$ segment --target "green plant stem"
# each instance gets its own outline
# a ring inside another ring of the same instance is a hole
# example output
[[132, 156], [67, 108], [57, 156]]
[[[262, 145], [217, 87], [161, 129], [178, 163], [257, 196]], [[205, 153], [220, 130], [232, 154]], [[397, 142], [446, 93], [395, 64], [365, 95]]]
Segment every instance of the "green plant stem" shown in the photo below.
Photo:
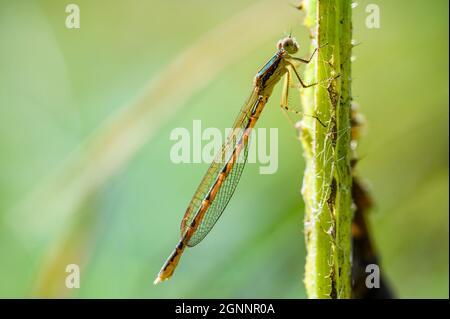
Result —
[[305, 25], [310, 28], [311, 34], [317, 41], [312, 47], [320, 46], [317, 59], [308, 65], [305, 71], [306, 83], [320, 82], [314, 88], [302, 90], [302, 103], [305, 114], [317, 116], [320, 120], [310, 116], [304, 116], [301, 127], [301, 137], [306, 163], [302, 192], [305, 202], [305, 228], [307, 252], [305, 282], [308, 298], [351, 298], [351, 223], [352, 219], [351, 198], [352, 181], [350, 163], [350, 124], [351, 78], [351, 0], [306, 0], [303, 5], [306, 10]]

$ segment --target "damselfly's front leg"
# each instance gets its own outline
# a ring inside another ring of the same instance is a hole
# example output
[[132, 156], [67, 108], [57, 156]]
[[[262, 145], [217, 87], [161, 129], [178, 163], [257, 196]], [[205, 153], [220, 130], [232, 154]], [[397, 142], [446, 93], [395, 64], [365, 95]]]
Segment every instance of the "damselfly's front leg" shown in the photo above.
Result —
[[318, 48], [315, 48], [309, 59], [304, 59], [296, 57], [291, 57], [291, 59], [299, 62], [307, 64], [310, 63], [314, 56], [318, 50]]
[[[291, 82], [292, 75], [291, 71], [288, 67], [286, 72], [281, 96], [281, 101], [280, 106], [284, 109], [293, 112], [297, 114], [301, 114], [301, 112], [289, 108], [288, 104], [289, 92], [289, 87], [290, 87], [292, 83]], [[286, 61], [292, 68], [301, 84], [303, 88], [306, 88], [311, 87], [318, 84], [317, 82], [309, 85], [306, 85], [302, 80], [296, 71], [294, 65], [288, 61]]]
[[295, 113], [296, 114], [300, 114], [301, 112], [289, 108], [288, 104], [289, 92], [289, 88], [291, 84], [291, 77], [289, 73], [289, 71], [287, 71], [284, 77], [282, 92], [281, 93], [281, 97], [280, 106], [283, 113], [292, 126], [296, 126], [295, 125], [293, 121], [289, 116], [286, 111], [291, 111]]
[[[299, 115], [303, 114], [303, 115], [312, 117], [316, 119], [322, 126], [326, 127], [325, 125], [320, 119], [317, 115], [312, 115], [304, 114], [301, 112], [294, 109], [289, 108], [288, 102], [289, 94], [289, 88], [291, 84], [291, 72], [288, 68], [288, 70], [285, 75], [285, 79], [281, 96], [281, 101], [280, 105], [283, 111], [289, 111]], [[309, 85], [305, 85], [302, 81], [298, 75], [295, 70], [295, 68], [293, 68], [294, 71], [301, 82], [303, 87], [305, 88], [313, 86], [318, 84], [319, 83], [314, 83]], [[290, 118], [288, 117], [289, 121], [292, 122]]]
[[286, 60], [287, 63], [291, 66], [292, 70], [296, 76], [300, 83], [303, 88], [308, 88], [314, 86], [318, 84], [318, 82], [315, 82], [311, 84], [305, 84], [298, 73], [293, 63], [289, 61]]
[[314, 56], [317, 52], [319, 49], [323, 48], [323, 47], [328, 45], [328, 43], [325, 44], [320, 46], [314, 49], [314, 50], [309, 59], [304, 59], [296, 57], [290, 57], [290, 59], [306, 64], [310, 63]]

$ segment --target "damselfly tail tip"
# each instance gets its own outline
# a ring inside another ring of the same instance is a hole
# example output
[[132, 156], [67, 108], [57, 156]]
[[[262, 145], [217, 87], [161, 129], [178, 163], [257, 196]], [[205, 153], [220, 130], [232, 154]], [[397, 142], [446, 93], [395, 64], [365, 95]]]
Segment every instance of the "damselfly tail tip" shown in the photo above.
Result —
[[156, 285], [163, 281], [161, 277], [158, 275], [154, 281], [153, 284]]

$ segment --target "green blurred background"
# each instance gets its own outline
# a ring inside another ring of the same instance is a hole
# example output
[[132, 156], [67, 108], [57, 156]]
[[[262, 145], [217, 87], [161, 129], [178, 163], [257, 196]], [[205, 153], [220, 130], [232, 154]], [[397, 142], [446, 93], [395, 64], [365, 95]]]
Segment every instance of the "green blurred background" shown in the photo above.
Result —
[[[203, 127], [228, 128], [250, 91], [253, 75], [275, 51], [275, 42], [291, 30], [303, 46], [299, 55], [308, 55], [309, 40], [307, 31], [302, 25], [303, 14], [284, 1], [253, 1], [249, 0], [135, 1], [11, 1], [0, 0], [0, 284], [0, 297], [139, 297], [143, 298], [248, 297], [304, 298], [303, 274], [305, 257], [303, 231], [303, 204], [300, 191], [304, 166], [301, 148], [294, 131], [279, 109], [280, 88], [275, 89], [257, 127], [279, 127], [279, 169], [275, 175], [259, 175], [257, 164], [248, 164], [235, 194], [221, 219], [205, 241], [193, 249], [187, 250], [173, 279], [156, 287], [151, 283], [178, 239], [181, 217], [208, 164], [172, 164], [169, 157], [171, 130], [176, 127], [192, 128], [192, 119], [201, 119]], [[376, 204], [370, 218], [385, 273], [399, 297], [449, 298], [448, 227], [448, 1], [375, 1], [381, 9], [381, 29], [365, 28], [367, 1], [360, 1], [354, 12], [354, 38], [362, 44], [354, 48], [353, 93], [367, 119], [367, 127], [359, 145], [359, 174], [369, 185]], [[163, 82], [162, 76], [187, 48], [196, 47], [205, 34], [220, 44], [207, 47], [169, 75], [174, 80]], [[65, 266], [72, 262], [81, 266], [81, 288], [69, 290], [64, 286]], [[81, 11], [81, 29], [66, 29], [67, 3], [77, 3]], [[183, 77], [195, 73], [202, 61], [217, 61], [202, 68], [210, 70], [183, 84]], [[184, 97], [172, 105], [155, 93], [166, 94], [171, 98]], [[154, 92], [159, 83], [166, 89]]]

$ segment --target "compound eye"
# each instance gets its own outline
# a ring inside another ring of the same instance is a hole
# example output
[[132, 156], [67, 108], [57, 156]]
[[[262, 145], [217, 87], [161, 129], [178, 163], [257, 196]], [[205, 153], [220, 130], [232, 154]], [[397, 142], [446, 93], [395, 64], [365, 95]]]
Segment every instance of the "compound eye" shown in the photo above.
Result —
[[283, 48], [287, 53], [292, 54], [297, 52], [298, 50], [298, 45], [294, 38], [289, 37], [280, 40], [277, 45], [278, 49], [279, 49]]
[[298, 50], [298, 45], [295, 39], [289, 38], [286, 42], [285, 48], [288, 53], [293, 54], [297, 52]]
[[285, 46], [283, 46], [283, 41], [281, 40], [279, 40], [277, 44], [277, 48], [280, 49]]

